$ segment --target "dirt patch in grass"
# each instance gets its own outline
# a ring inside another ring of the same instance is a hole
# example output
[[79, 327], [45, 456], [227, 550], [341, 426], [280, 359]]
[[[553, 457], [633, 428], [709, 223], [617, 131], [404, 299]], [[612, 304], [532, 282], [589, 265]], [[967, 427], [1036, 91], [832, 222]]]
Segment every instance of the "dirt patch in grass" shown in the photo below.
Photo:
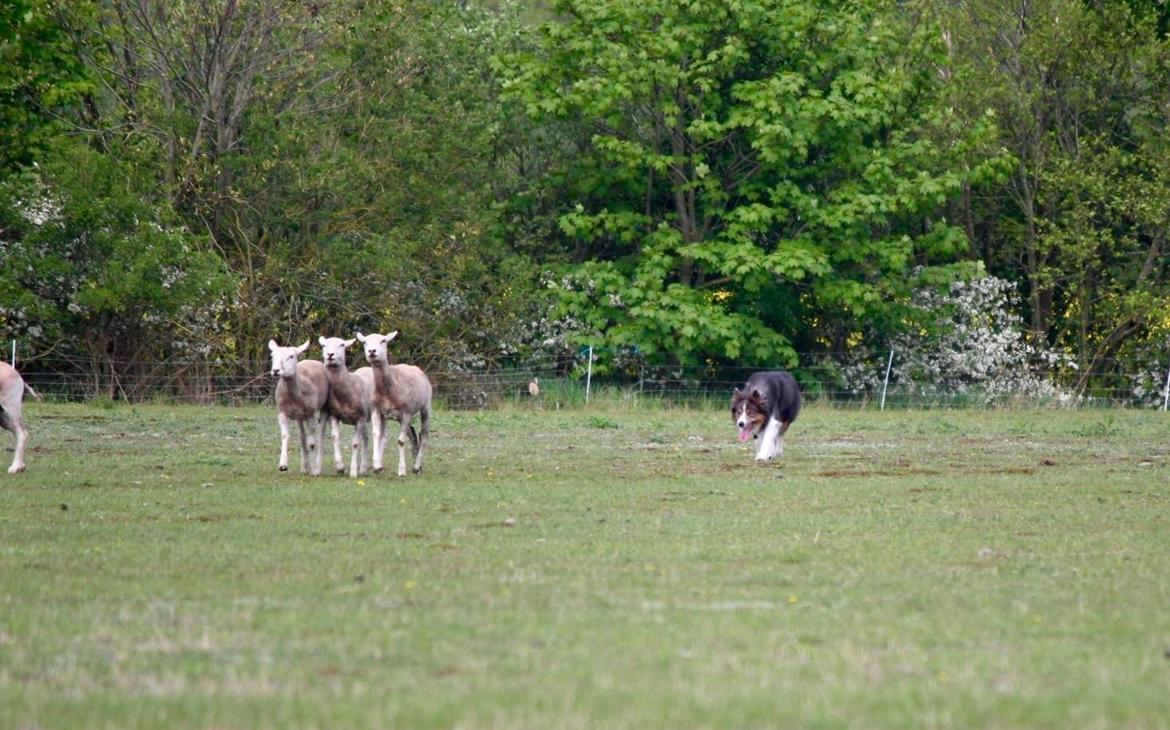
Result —
[[861, 469], [840, 469], [817, 472], [815, 476], [831, 478], [866, 477], [872, 477], [877, 476], [884, 477], [919, 476], [917, 475], [931, 476], [940, 475], [945, 472], [933, 469], [908, 467], [895, 467], [893, 468]]

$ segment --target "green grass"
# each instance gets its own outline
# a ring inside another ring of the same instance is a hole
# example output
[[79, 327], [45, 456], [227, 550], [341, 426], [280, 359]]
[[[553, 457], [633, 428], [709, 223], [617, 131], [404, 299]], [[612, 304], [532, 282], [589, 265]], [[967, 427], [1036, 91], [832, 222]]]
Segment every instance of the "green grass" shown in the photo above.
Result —
[[737, 442], [725, 411], [619, 406], [544, 412], [527, 406], [482, 413], [439, 412], [423, 477], [316, 478], [278, 473], [275, 416], [268, 408], [106, 407], [32, 404], [27, 408], [33, 435], [26, 474], [0, 479], [0, 728], [255, 727], [664, 728], [803, 727], [1166, 728], [1170, 711], [1170, 421], [1161, 412], [862, 412], [810, 407], [789, 434], [785, 461], [759, 467]]

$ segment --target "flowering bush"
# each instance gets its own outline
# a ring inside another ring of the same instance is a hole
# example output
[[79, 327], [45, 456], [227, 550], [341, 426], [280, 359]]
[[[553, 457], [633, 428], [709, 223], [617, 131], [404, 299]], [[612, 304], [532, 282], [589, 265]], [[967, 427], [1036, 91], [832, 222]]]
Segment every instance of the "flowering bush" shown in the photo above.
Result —
[[1060, 354], [1037, 348], [1025, 340], [1014, 284], [991, 275], [952, 283], [945, 289], [927, 286], [917, 288], [912, 295], [904, 331], [889, 338], [888, 347], [880, 350], [864, 347], [816, 365], [841, 391], [853, 397], [868, 397], [881, 392], [890, 350], [894, 351], [889, 383], [920, 396], [969, 395], [993, 401], [1008, 395], [1056, 399], [1064, 403], [1071, 399], [1055, 383], [1051, 374], [1076, 366]]
[[1049, 375], [1055, 370], [1074, 365], [1056, 353], [1038, 348], [1025, 340], [1021, 319], [1017, 311], [1018, 300], [1013, 283], [992, 275], [973, 280], [952, 282], [945, 292], [932, 288], [920, 288], [915, 291], [912, 304], [925, 326], [895, 336], [890, 343], [896, 354], [894, 373], [900, 381], [920, 391], [933, 388], [956, 394], [979, 393], [991, 399], [1006, 395], [1048, 398], [1063, 396]]

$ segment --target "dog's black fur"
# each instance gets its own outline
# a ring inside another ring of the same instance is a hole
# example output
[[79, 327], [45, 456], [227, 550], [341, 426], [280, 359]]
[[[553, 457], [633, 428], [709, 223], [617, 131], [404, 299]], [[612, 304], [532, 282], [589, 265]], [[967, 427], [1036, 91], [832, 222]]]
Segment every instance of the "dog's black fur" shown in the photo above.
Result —
[[801, 408], [801, 395], [798, 385], [790, 373], [783, 371], [768, 371], [751, 374], [743, 389], [735, 389], [731, 404], [733, 422], [737, 421], [743, 405], [747, 403], [747, 412], [752, 424], [752, 435], [758, 438], [760, 432], [766, 425], [770, 418], [775, 418], [781, 425], [781, 437], [796, 418]]

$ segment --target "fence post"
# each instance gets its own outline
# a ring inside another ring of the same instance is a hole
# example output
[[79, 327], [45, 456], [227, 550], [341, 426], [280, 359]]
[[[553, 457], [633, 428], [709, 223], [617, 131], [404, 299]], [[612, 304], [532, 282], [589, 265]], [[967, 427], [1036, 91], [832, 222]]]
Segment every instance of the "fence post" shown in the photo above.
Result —
[[879, 410], [884, 411], [884, 406], [888, 385], [889, 378], [892, 366], [892, 361], [894, 354], [894, 350], [891, 349], [889, 356], [884, 378], [881, 400]]
[[1167, 375], [1166, 384], [1164, 390], [1164, 395], [1163, 410], [1164, 412], [1168, 410], [1168, 406], [1170, 406], [1170, 370], [1168, 370]]
[[585, 403], [588, 404], [590, 399], [591, 380], [593, 357], [593, 346], [590, 344], [588, 354], [587, 377], [585, 399]]

